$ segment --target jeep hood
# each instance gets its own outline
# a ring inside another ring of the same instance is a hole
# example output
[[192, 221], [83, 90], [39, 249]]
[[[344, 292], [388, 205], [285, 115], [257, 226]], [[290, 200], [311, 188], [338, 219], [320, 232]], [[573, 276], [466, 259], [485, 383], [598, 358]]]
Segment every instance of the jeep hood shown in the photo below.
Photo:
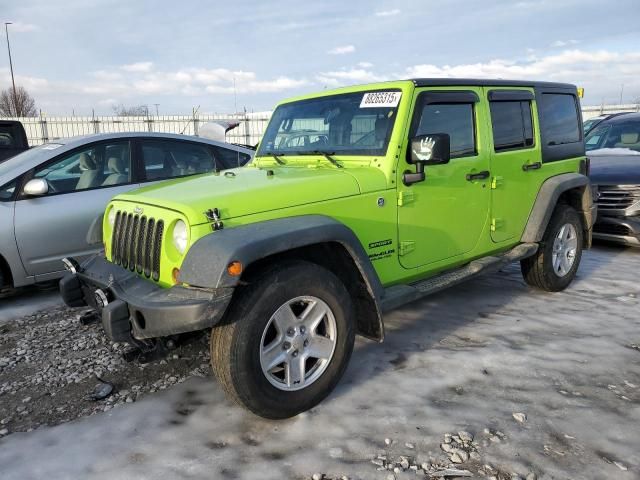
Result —
[[175, 210], [185, 215], [192, 226], [208, 222], [203, 212], [217, 207], [223, 220], [268, 211], [360, 194], [360, 189], [355, 177], [345, 170], [322, 168], [288, 167], [267, 169], [246, 167], [227, 170], [219, 173], [181, 179], [165, 182], [116, 196], [113, 200], [133, 202], [138, 205], [152, 205]]

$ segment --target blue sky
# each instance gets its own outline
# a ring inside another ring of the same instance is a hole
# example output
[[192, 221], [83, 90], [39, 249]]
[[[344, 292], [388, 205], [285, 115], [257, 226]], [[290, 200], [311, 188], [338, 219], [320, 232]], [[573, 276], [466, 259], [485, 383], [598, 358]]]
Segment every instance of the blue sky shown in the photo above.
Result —
[[[108, 114], [113, 104], [133, 105], [158, 103], [160, 114], [182, 114], [199, 105], [202, 112], [231, 112], [235, 110], [234, 79], [238, 110], [267, 111], [281, 98], [325, 88], [381, 80], [427, 76], [516, 78], [566, 81], [586, 87], [585, 104], [617, 103], [623, 87], [623, 102], [630, 103], [640, 96], [640, 0], [536, 0], [366, 1], [362, 0], [311, 2], [295, 1], [91, 0], [0, 0], [0, 22], [11, 21], [10, 37], [17, 83], [26, 87], [46, 114]], [[0, 89], [10, 85], [4, 34], [0, 54]]]

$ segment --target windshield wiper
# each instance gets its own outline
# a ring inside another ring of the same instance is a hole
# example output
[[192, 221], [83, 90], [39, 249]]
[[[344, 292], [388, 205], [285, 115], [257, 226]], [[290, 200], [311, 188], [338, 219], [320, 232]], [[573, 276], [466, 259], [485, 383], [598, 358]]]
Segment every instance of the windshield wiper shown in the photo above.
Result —
[[332, 155], [335, 155], [335, 152], [326, 152], [318, 150], [315, 150], [311, 151], [297, 152], [301, 155], [322, 155], [328, 160], [335, 166], [338, 168], [343, 168], [343, 164], [342, 166]]
[[280, 158], [280, 156], [273, 152], [263, 152], [265, 153], [261, 153], [260, 156], [269, 156], [275, 159], [278, 164], [281, 165], [286, 165], [286, 162]]

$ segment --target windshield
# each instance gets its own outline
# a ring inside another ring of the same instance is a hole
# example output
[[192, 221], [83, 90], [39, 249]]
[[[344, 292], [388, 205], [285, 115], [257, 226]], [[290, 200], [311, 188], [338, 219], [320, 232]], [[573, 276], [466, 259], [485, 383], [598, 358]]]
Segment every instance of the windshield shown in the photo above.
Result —
[[592, 151], [602, 149], [620, 149], [622, 153], [625, 151], [640, 152], [640, 120], [634, 121], [616, 122], [614, 123], [606, 122], [595, 127], [586, 135], [585, 142], [587, 151]]
[[31, 160], [38, 157], [47, 158], [49, 155], [49, 151], [63, 145], [52, 143], [50, 144], [46, 144], [31, 148], [12, 157], [3, 162], [0, 162], [0, 177], [2, 177], [10, 172], [22, 169], [24, 165], [31, 162]]
[[590, 129], [603, 120], [602, 118], [598, 117], [586, 120], [583, 124], [583, 132], [586, 134]]
[[336, 95], [284, 104], [276, 109], [268, 126], [257, 155], [318, 154], [385, 155], [395, 120], [397, 108], [401, 95], [400, 91], [390, 91], [362, 92]]

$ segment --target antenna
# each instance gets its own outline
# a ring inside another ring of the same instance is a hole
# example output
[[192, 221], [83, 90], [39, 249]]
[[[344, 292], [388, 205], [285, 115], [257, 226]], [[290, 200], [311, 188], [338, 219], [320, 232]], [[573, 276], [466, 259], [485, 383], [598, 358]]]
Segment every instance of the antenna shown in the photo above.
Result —
[[[237, 103], [236, 79], [235, 75], [234, 74], [233, 80], [234, 98], [234, 111], [236, 115], [238, 114]], [[236, 151], [237, 155], [237, 166], [240, 166], [240, 153], [237, 149]], [[246, 120], [246, 114], [245, 116], [245, 122], [244, 127], [246, 132], [247, 127]], [[226, 139], [226, 132], [225, 134], [225, 141]]]

